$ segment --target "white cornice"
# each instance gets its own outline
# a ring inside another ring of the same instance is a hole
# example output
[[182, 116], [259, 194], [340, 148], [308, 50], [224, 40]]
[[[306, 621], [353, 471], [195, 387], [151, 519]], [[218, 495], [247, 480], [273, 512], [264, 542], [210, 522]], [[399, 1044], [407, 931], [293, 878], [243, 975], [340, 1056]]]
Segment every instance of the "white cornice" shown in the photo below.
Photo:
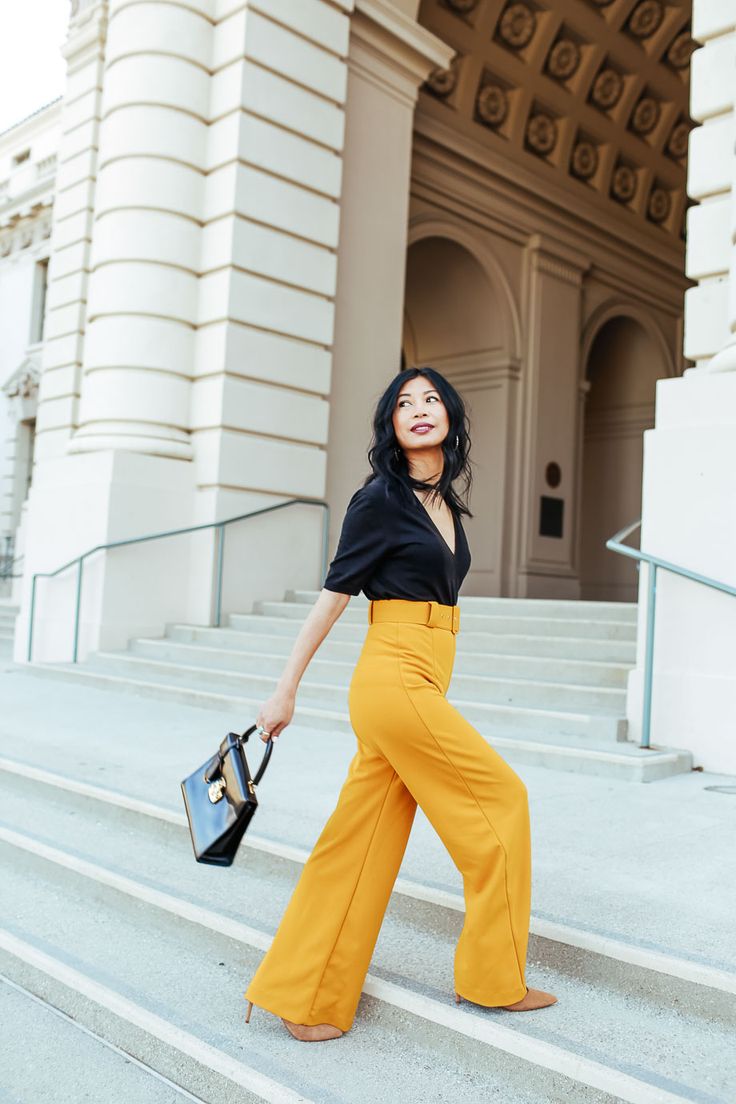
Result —
[[59, 97], [24, 119], [14, 124], [0, 134], [0, 157], [19, 148], [31, 143], [39, 134], [52, 129], [60, 125], [63, 99]]
[[349, 62], [351, 69], [373, 83], [383, 91], [389, 91], [404, 104], [413, 108], [419, 87], [434, 68], [448, 66], [455, 51], [412, 19], [383, 0], [358, 0], [351, 20]]
[[4, 206], [0, 206], [0, 229], [4, 229], [23, 219], [35, 216], [45, 209], [52, 208], [55, 188], [55, 175], [51, 175], [19, 195], [14, 197]]

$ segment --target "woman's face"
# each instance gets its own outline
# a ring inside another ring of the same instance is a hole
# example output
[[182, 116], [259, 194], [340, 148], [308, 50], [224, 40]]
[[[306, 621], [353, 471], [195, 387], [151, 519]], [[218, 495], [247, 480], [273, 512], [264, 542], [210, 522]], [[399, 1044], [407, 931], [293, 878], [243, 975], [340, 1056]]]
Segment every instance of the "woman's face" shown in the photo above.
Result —
[[[396, 401], [392, 417], [394, 429], [399, 447], [408, 452], [415, 450], [439, 449], [449, 430], [449, 419], [446, 408], [438, 391], [426, 377], [418, 375], [403, 384]], [[430, 429], [414, 428], [425, 424], [431, 425]]]

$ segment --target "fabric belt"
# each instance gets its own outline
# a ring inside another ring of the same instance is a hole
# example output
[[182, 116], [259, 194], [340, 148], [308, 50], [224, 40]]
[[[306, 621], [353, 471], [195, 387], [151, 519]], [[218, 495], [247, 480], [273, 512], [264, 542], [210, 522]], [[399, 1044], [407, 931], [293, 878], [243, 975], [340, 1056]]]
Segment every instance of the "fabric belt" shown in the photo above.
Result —
[[368, 618], [369, 624], [380, 622], [408, 622], [446, 629], [456, 634], [460, 626], [460, 605], [450, 605], [432, 601], [422, 601], [399, 599], [384, 599], [382, 600], [369, 600]]

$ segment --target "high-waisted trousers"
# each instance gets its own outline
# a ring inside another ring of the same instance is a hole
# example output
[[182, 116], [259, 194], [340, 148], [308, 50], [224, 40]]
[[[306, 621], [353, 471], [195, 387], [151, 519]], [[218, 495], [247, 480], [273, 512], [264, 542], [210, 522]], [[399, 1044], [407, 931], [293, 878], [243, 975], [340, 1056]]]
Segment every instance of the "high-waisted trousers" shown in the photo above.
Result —
[[262, 1008], [299, 1024], [329, 1023], [345, 1031], [351, 1026], [380, 927], [403, 857], [418, 803], [442, 840], [464, 881], [465, 918], [454, 959], [455, 991], [472, 1002], [492, 1006], [515, 1003], [526, 994], [525, 971], [531, 903], [530, 821], [526, 786], [506, 762], [445, 697], [454, 663], [460, 606], [399, 599], [370, 601], [368, 630], [348, 691], [349, 714], [358, 745], [336, 805], [307, 861], [271, 945], [247, 989], [246, 998]]

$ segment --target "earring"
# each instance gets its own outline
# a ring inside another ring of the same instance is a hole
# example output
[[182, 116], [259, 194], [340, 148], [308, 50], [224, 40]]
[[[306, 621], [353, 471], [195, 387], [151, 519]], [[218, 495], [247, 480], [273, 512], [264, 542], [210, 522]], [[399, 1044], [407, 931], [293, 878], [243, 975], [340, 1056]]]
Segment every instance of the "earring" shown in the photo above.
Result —
[[455, 448], [457, 449], [459, 445], [459, 437], [460, 436], [456, 435], [456, 439]]

